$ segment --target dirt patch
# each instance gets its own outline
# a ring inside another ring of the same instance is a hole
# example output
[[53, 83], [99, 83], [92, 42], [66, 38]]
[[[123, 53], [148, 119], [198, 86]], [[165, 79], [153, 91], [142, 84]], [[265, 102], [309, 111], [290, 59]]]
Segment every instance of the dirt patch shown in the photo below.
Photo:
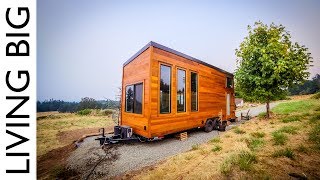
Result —
[[[58, 175], [64, 171], [66, 171], [65, 167], [66, 165], [66, 160], [69, 156], [72, 151], [76, 149], [75, 145], [73, 143], [69, 144], [69, 145], [52, 150], [45, 154], [37, 158], [37, 178], [40, 179], [51, 179], [55, 177], [49, 177], [51, 176]], [[70, 173], [74, 176], [78, 175], [74, 173]]]
[[[97, 133], [98, 133], [100, 128], [85, 128], [83, 129], [79, 129], [68, 131], [59, 132], [57, 135], [57, 139], [63, 144], [66, 144], [77, 141], [80, 138], [84, 135], [88, 134]], [[108, 133], [113, 132], [113, 127], [109, 126], [110, 127], [105, 127], [105, 133]]]
[[[76, 171], [66, 168], [67, 163], [66, 162], [71, 153], [76, 149], [74, 142], [76, 141], [84, 135], [98, 132], [99, 128], [83, 128], [85, 129], [80, 129], [68, 131], [59, 132], [57, 135], [58, 140], [63, 144], [69, 144], [59, 148], [54, 149], [43, 155], [37, 158], [37, 179], [52, 179], [61, 177], [63, 179], [78, 179], [79, 175]], [[109, 133], [113, 131], [113, 127], [107, 127], [105, 133]]]

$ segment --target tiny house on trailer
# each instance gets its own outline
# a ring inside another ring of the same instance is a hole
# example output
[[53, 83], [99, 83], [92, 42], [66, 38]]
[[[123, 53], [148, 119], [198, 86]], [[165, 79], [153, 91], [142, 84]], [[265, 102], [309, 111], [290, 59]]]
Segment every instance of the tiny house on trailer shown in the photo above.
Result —
[[127, 61], [123, 64], [122, 90], [121, 113], [120, 125], [132, 128], [134, 134], [147, 138], [163, 137], [165, 135], [184, 131], [192, 128], [203, 127], [208, 133], [228, 120], [235, 120], [235, 102], [233, 80], [233, 74], [197, 59], [172, 49], [151, 41]]

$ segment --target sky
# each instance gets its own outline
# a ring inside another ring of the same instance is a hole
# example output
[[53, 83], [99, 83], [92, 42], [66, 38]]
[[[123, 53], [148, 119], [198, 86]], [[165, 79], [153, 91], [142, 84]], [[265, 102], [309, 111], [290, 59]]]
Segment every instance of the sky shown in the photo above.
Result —
[[153, 41], [191, 56], [230, 72], [234, 72], [236, 65], [235, 50], [248, 34], [247, 26], [259, 20], [267, 24], [274, 23], [284, 25], [291, 34], [293, 41], [308, 47], [314, 59], [313, 67], [309, 69], [311, 77], [320, 72], [320, 1], [301, 0], [269, 0], [251, 1], [247, 0], [209, 1], [198, 0], [190, 1], [174, 0], [150, 1], [134, 0], [136, 1], [122, 0], [37, 0], [37, 99], [41, 101], [53, 98], [68, 101], [80, 101], [82, 97], [91, 97], [98, 100], [107, 99], [115, 99], [118, 92], [118, 87], [121, 87], [122, 69], [123, 63], [149, 42]]

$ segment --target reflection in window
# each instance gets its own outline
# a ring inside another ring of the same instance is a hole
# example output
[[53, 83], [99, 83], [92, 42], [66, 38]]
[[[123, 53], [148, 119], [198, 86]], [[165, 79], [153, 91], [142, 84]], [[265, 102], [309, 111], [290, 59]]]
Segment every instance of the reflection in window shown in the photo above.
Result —
[[126, 86], [126, 112], [133, 112], [133, 100], [134, 96], [133, 85], [129, 85], [131, 86]]
[[191, 72], [191, 111], [198, 111], [198, 77], [197, 73]]
[[227, 80], [226, 85], [227, 88], [232, 88], [233, 84], [232, 86], [232, 78], [231, 77], [227, 77], [226, 82]]
[[171, 111], [170, 103], [171, 99], [171, 92], [170, 94], [171, 88], [171, 67], [163, 65], [161, 65], [160, 68], [160, 113], [170, 113]]
[[134, 94], [135, 94], [134, 98], [135, 96], [134, 101], [134, 107], [133, 105], [134, 109], [133, 112], [138, 114], [142, 114], [142, 98], [143, 86], [141, 82], [140, 84], [138, 84], [134, 85]]
[[138, 114], [142, 114], [142, 101], [143, 85], [144, 84], [140, 83], [138, 84], [137, 84], [126, 86], [126, 103], [125, 101], [126, 107], [126, 112], [136, 113]]
[[177, 111], [180, 112], [184, 112], [186, 111], [185, 96], [185, 88], [186, 72], [184, 70], [178, 69], [177, 84]]

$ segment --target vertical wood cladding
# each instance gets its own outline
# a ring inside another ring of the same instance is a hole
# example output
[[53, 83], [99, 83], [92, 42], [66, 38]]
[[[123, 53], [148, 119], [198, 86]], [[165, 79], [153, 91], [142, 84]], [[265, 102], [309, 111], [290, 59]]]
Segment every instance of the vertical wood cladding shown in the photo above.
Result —
[[[220, 111], [222, 111], [224, 120], [235, 118], [235, 111], [234, 88], [226, 88], [226, 77], [230, 75], [202, 64], [163, 50], [156, 47], [151, 46], [140, 54], [132, 61], [124, 66], [123, 70], [122, 91], [122, 125], [127, 125], [132, 127], [135, 133], [147, 137], [151, 137], [160, 136], [197, 127], [203, 127], [206, 120], [211, 117], [217, 117]], [[160, 64], [171, 66], [171, 113], [165, 114], [160, 113]], [[143, 81], [143, 107], [142, 114], [125, 113], [125, 89], [126, 85], [135, 84]], [[177, 112], [177, 73], [178, 69], [182, 69], [186, 71], [186, 112]], [[191, 72], [198, 73], [198, 111], [191, 111]], [[226, 101], [228, 92], [230, 95], [231, 104], [230, 111], [230, 116], [226, 116]]]

